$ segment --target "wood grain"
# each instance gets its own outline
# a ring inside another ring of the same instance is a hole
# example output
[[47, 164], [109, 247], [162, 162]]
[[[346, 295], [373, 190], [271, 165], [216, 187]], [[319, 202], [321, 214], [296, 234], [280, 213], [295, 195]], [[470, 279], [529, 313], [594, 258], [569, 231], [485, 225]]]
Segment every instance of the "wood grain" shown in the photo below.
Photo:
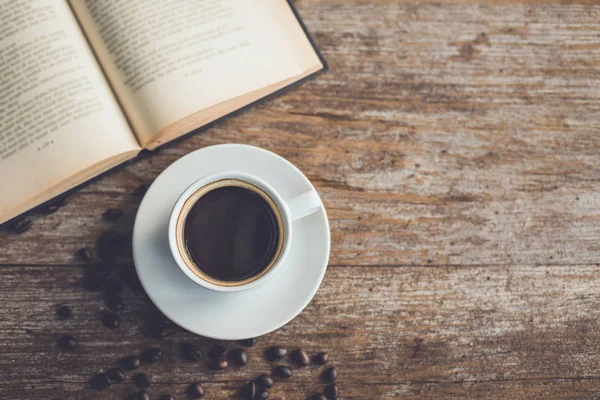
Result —
[[[326, 204], [332, 231], [332, 251], [329, 271], [313, 303], [291, 324], [259, 340], [247, 367], [217, 374], [179, 360], [178, 344], [192, 340], [205, 349], [212, 343], [172, 326], [173, 335], [158, 344], [166, 351], [164, 360], [143, 370], [151, 375], [153, 397], [170, 390], [181, 400], [185, 386], [196, 379], [206, 383], [210, 399], [231, 398], [241, 383], [270, 368], [259, 354], [270, 344], [329, 351], [339, 369], [343, 399], [527, 399], [599, 399], [599, 321], [600, 199], [600, 88], [600, 5], [590, 1], [455, 1], [429, 2], [382, 0], [297, 0], [299, 10], [331, 66], [331, 71], [300, 87], [147, 158], [116, 171], [72, 195], [68, 205], [51, 216], [32, 215], [33, 227], [20, 237], [0, 231], [0, 399], [116, 399], [132, 389], [130, 383], [99, 393], [85, 388], [89, 377], [124, 356], [158, 343], [142, 333], [145, 316], [156, 312], [142, 297], [126, 290], [122, 328], [109, 332], [98, 322], [104, 306], [100, 295], [81, 290], [82, 267], [72, 255], [80, 246], [92, 245], [104, 230], [117, 229], [130, 238], [135, 212], [141, 198], [132, 194], [139, 183], [149, 183], [172, 162], [196, 148], [222, 143], [246, 143], [272, 150], [298, 165], [316, 185]], [[298, 371], [292, 380], [277, 385], [272, 394], [285, 399], [302, 399], [323, 387], [318, 382], [318, 368]], [[56, 349], [56, 335], [67, 331], [78, 337], [81, 346], [72, 354]], [[101, 214], [108, 207], [123, 207], [126, 216], [117, 225], [102, 221]], [[54, 308], [63, 302], [74, 307], [75, 317], [67, 322], [55, 320]], [[132, 265], [129, 251], [117, 262], [121, 268]]]
[[[138, 354], [145, 348], [157, 345], [163, 348], [164, 356], [160, 363], [139, 368], [151, 376], [153, 394], [167, 390], [180, 395], [188, 383], [198, 380], [206, 383], [209, 398], [230, 398], [245, 381], [272, 368], [261, 355], [269, 345], [303, 346], [311, 355], [321, 350], [327, 350], [340, 371], [339, 384], [346, 398], [404, 398], [483, 397], [493, 399], [543, 397], [549, 386], [555, 394], [568, 394], [574, 398], [590, 398], [583, 391], [594, 389], [600, 376], [596, 355], [600, 350], [600, 282], [596, 279], [600, 266], [536, 266], [441, 267], [331, 266], [319, 293], [306, 310], [286, 327], [259, 340], [256, 347], [249, 349], [250, 363], [244, 368], [233, 367], [223, 373], [210, 372], [203, 363], [190, 363], [182, 360], [179, 350], [180, 343], [191, 341], [207, 352], [213, 342], [173, 327], [171, 336], [161, 342], [144, 336], [144, 316], [156, 312], [141, 296], [127, 290], [121, 327], [113, 331], [103, 329], [99, 317], [105, 308], [100, 294], [82, 292], [80, 285], [83, 273], [82, 267], [19, 266], [2, 267], [3, 301], [0, 306], [3, 342], [0, 355], [0, 369], [7, 372], [0, 386], [0, 398], [10, 398], [24, 386], [28, 389], [26, 398], [71, 398], [76, 395], [81, 399], [118, 398], [133, 387], [131, 383], [116, 385], [105, 393], [85, 388], [87, 381], [95, 372], [113, 366], [121, 355]], [[296, 369], [291, 381], [275, 385], [273, 391], [287, 399], [303, 399], [312, 392], [323, 389], [319, 379], [320, 368]], [[56, 337], [64, 332], [76, 334], [80, 344], [76, 352], [70, 353], [56, 349]], [[53, 312], [56, 306], [64, 303], [72, 305], [75, 317], [67, 321], [57, 320]]]

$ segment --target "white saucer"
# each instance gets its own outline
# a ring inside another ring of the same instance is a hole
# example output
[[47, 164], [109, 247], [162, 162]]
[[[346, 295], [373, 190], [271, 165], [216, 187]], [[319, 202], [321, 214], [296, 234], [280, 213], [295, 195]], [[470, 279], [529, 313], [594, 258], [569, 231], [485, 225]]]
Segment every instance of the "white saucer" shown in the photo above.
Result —
[[218, 339], [235, 340], [260, 336], [279, 328], [294, 318], [307, 306], [319, 287], [327, 267], [330, 249], [330, 234], [328, 220], [324, 209], [293, 223], [292, 247], [287, 259], [278, 274], [256, 288], [237, 293], [219, 293], [201, 287], [193, 282], [180, 271], [170, 252], [167, 229], [170, 213], [179, 195], [196, 180], [208, 174], [233, 170], [243, 171], [258, 176], [267, 182], [285, 198], [291, 198], [313, 188], [312, 184], [294, 165], [274, 153], [252, 146], [233, 144], [226, 144], [204, 148], [188, 154], [172, 164], [156, 178], [140, 205], [136, 218], [133, 235], [133, 252], [136, 269], [142, 284], [148, 295], [161, 312], [181, 327], [202, 336]]

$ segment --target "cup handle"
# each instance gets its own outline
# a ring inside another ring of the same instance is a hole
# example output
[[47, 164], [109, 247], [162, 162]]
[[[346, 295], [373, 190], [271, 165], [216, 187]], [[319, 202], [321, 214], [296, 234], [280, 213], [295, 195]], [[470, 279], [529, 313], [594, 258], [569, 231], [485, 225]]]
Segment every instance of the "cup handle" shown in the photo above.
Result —
[[312, 214], [317, 211], [322, 207], [322, 203], [320, 198], [318, 194], [315, 190], [309, 190], [295, 197], [286, 201], [286, 203], [290, 212], [292, 222], [300, 219]]

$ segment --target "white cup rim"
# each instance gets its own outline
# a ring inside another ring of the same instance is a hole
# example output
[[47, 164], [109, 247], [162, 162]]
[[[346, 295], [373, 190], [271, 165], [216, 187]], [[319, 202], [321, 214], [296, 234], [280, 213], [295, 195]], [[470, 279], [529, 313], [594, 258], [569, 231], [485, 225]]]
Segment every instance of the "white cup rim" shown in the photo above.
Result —
[[[239, 171], [227, 171], [225, 172], [215, 173], [202, 177], [194, 182], [180, 195], [171, 212], [168, 229], [169, 245], [173, 256], [180, 270], [191, 280], [200, 286], [214, 291], [227, 293], [238, 292], [251, 289], [260, 285], [265, 282], [278, 272], [285, 261], [291, 244], [292, 228], [292, 222], [290, 212], [286, 203], [281, 196], [273, 187], [263, 180], [254, 175]], [[197, 191], [201, 188], [211, 183], [225, 179], [235, 179], [247, 182], [257, 187], [265, 192], [275, 203], [279, 209], [283, 222], [283, 233], [284, 238], [281, 250], [276, 262], [261, 276], [250, 282], [234, 286], [226, 286], [215, 284], [199, 277], [188, 267], [180, 253], [176, 235], [178, 220], [180, 214], [186, 201]]]

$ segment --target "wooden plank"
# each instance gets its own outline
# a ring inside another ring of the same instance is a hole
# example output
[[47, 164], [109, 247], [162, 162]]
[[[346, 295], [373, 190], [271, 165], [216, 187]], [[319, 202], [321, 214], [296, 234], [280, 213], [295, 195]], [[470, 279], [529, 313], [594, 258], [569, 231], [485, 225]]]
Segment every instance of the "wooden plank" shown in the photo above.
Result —
[[372, 265], [469, 265], [525, 263], [590, 264], [600, 259], [600, 200], [599, 196], [600, 113], [598, 24], [600, 7], [580, 5], [492, 6], [440, 4], [346, 3], [323, 1], [297, 4], [331, 65], [332, 71], [301, 87], [144, 160], [123, 169], [78, 192], [67, 207], [51, 217], [34, 218], [34, 227], [22, 237], [0, 233], [0, 263], [65, 264], [73, 262], [72, 253], [80, 246], [94, 241], [107, 226], [99, 217], [105, 207], [120, 206], [129, 212], [122, 231], [129, 232], [139, 199], [130, 194], [140, 182], [150, 182], [171, 162], [195, 149], [217, 143], [248, 143], [275, 151], [299, 166], [315, 182], [325, 201], [331, 222], [333, 242], [331, 261], [335, 264]]
[[304, 11], [305, 7], [312, 7], [324, 4], [336, 4], [369, 5], [412, 5], [416, 4], [420, 5], [429, 4], [435, 5], [440, 4], [447, 4], [470, 5], [474, 4], [484, 6], [524, 5], [598, 5], [597, 1], [593, 0], [418, 0], [352, 0], [348, 1], [342, 0], [293, 0], [297, 7]]
[[[127, 289], [124, 294], [125, 307], [120, 328], [110, 332], [98, 321], [104, 309], [100, 294], [82, 291], [80, 284], [83, 269], [79, 267], [6, 266], [1, 268], [0, 337], [0, 398], [22, 399], [41, 398], [114, 399], [133, 388], [130, 381], [100, 393], [85, 387], [88, 378], [97, 371], [113, 366], [120, 357], [138, 353], [149, 346], [160, 345], [165, 352], [162, 361], [139, 369], [151, 376], [153, 398], [165, 391], [171, 391], [181, 398], [186, 385], [195, 380], [206, 382], [207, 398], [221, 399], [230, 398], [242, 383], [271, 368], [261, 355], [268, 346], [278, 344], [291, 349], [301, 347], [312, 353], [326, 349], [340, 372], [339, 384], [345, 398], [366, 399], [465, 398], [510, 399], [531, 398], [589, 398], [597, 389], [600, 367], [596, 361], [600, 346], [600, 282], [597, 278], [600, 266], [520, 266], [459, 267], [369, 267], [339, 266], [329, 268], [323, 285], [310, 305], [299, 317], [283, 328], [258, 340], [257, 346], [248, 350], [250, 362], [247, 366], [216, 373], [208, 371], [203, 363], [193, 364], [182, 360], [178, 349], [181, 342], [192, 341], [205, 351], [215, 342], [195, 336], [176, 327], [168, 328], [172, 335], [162, 342], [144, 336], [145, 316], [156, 312], [143, 298]], [[323, 386], [319, 381], [319, 368], [296, 369], [291, 381], [276, 385], [272, 393], [286, 399], [302, 399]], [[67, 332], [79, 338], [79, 347], [72, 354], [57, 350], [55, 343], [58, 335]], [[66, 321], [57, 320], [54, 314], [55, 306], [68, 303], [74, 310], [74, 318]]]

